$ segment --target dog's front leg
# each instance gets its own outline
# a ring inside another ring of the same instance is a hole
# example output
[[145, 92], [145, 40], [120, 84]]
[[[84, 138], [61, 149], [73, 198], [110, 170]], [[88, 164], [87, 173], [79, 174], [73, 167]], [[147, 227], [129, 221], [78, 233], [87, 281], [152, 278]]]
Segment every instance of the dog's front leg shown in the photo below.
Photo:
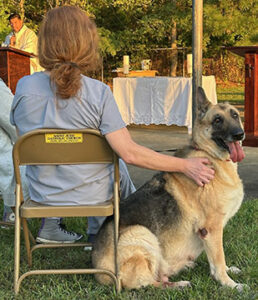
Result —
[[208, 226], [201, 229], [199, 231], [200, 238], [203, 240], [204, 246], [208, 259], [210, 267], [211, 275], [223, 285], [224, 285], [241, 290], [243, 289], [243, 285], [235, 282], [228, 276], [227, 271], [227, 267], [225, 261], [224, 251], [223, 246], [223, 227], [221, 221], [221, 225], [218, 225], [218, 220], [216, 220], [216, 225], [212, 226]]

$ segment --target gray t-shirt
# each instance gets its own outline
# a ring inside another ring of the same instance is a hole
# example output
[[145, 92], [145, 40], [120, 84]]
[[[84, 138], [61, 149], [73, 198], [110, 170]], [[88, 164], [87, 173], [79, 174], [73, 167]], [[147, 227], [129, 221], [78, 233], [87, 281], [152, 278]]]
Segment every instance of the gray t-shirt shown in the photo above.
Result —
[[[88, 128], [99, 129], [103, 135], [117, 130], [126, 126], [122, 119], [111, 91], [109, 87], [101, 82], [82, 75], [81, 80], [82, 86], [77, 98], [74, 97], [67, 100], [57, 99], [56, 98], [50, 85], [50, 79], [48, 74], [44, 72], [39, 72], [32, 75], [23, 77], [18, 83], [10, 117], [11, 123], [17, 127], [20, 135], [32, 130], [39, 128], [62, 128], [69, 129]], [[73, 205], [94, 204], [105, 201], [111, 197], [112, 191], [113, 165], [93, 164], [95, 165], [70, 165], [48, 166], [28, 166], [26, 174], [28, 179], [30, 196], [34, 201], [41, 202], [50, 205]]]

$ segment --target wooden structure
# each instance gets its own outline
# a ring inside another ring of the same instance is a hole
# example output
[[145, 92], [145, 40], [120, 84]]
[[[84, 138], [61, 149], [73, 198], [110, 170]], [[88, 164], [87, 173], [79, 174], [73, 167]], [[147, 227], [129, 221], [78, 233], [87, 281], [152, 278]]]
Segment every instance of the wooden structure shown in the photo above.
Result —
[[203, 30], [203, 0], [192, 0], [192, 127], [194, 131], [194, 125], [196, 116], [198, 96], [198, 87], [202, 87], [202, 52]]
[[240, 56], [245, 57], [245, 110], [244, 114], [245, 120], [244, 124], [245, 128], [246, 137], [243, 145], [247, 146], [258, 147], [258, 46], [241, 46], [237, 47], [228, 47], [225, 48], [236, 54]]
[[131, 72], [130, 70], [128, 74], [124, 74], [122, 71], [114, 72], [115, 73], [115, 77], [155, 77], [158, 72], [157, 70], [132, 70]]
[[29, 53], [24, 51], [9, 47], [1, 47], [0, 50], [0, 76], [1, 78], [11, 90], [13, 94], [15, 94], [16, 86], [19, 79], [26, 75], [30, 75], [30, 57], [32, 57], [33, 56]]

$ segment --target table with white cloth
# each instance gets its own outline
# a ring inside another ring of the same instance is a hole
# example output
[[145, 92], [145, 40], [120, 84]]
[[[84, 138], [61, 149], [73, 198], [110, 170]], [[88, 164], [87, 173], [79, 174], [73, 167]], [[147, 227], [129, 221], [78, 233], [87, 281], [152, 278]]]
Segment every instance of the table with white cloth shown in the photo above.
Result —
[[[135, 78], [113, 78], [113, 91], [118, 107], [123, 119], [126, 124], [143, 124], [147, 125], [154, 124], [163, 124], [170, 125], [185, 126], [188, 128], [188, 132], [191, 133], [192, 125], [192, 78], [180, 77], [139, 77]], [[217, 103], [216, 87], [215, 76], [203, 76], [202, 81], [202, 85], [205, 91], [207, 97], [213, 104]]]

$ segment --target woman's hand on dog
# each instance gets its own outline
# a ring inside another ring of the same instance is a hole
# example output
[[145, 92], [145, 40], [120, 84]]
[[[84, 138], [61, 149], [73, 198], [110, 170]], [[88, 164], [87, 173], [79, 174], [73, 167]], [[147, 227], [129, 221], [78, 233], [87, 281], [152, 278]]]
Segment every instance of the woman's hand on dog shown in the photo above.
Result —
[[214, 178], [215, 170], [210, 167], [206, 165], [211, 165], [210, 161], [206, 158], [188, 158], [186, 159], [185, 160], [185, 171], [183, 171], [184, 174], [195, 181], [199, 186], [203, 186], [208, 183]]

